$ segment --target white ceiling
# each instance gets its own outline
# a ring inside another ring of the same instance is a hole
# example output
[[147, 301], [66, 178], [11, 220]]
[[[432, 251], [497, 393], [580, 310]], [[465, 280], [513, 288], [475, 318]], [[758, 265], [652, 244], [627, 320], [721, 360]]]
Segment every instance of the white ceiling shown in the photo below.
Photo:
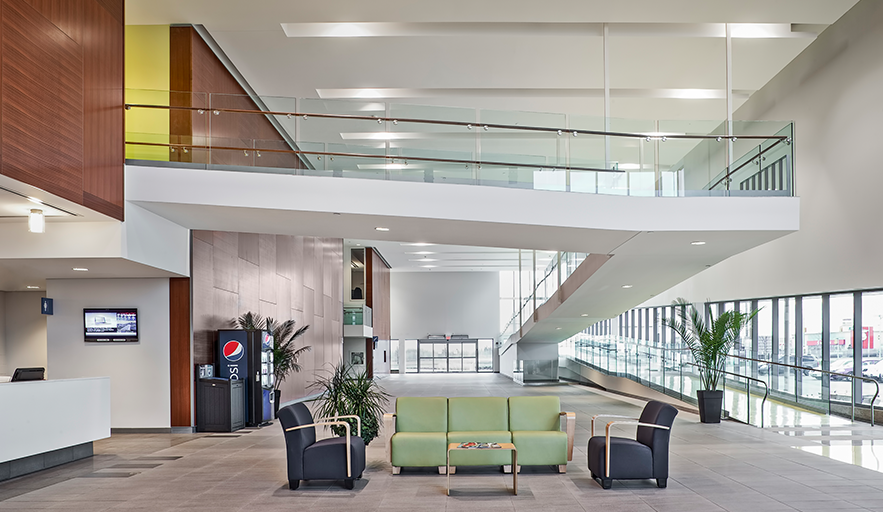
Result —
[[[238, 0], [127, 0], [127, 24], [202, 23], [257, 92], [269, 96], [331, 98], [364, 95], [403, 102], [503, 110], [562, 113], [603, 116], [604, 67], [601, 22], [609, 24], [609, 85], [611, 89], [611, 117], [654, 119], [723, 119], [727, 105], [721, 97], [726, 87], [723, 23], [756, 24], [733, 27], [733, 88], [740, 92], [734, 104], [737, 108], [750, 93], [760, 88], [812, 41], [812, 34], [835, 21], [858, 0], [743, 0], [736, 2], [697, 0], [553, 0], [542, 2], [515, 0], [416, 2], [405, 0], [330, 0], [322, 1], [260, 0], [245, 2]], [[683, 99], [662, 97], [682, 89], [705, 89], [718, 99]], [[352, 30], [377, 37], [320, 37]], [[774, 37], [753, 38], [759, 29]], [[283, 24], [293, 36], [287, 38]]]
[[557, 252], [545, 250], [524, 250], [489, 247], [437, 244], [421, 242], [404, 242], [373, 240], [362, 240], [346, 239], [345, 245], [355, 247], [375, 247], [387, 261], [395, 272], [459, 272], [486, 271], [517, 271], [519, 267], [519, 251], [521, 260], [521, 269], [528, 270], [534, 266], [534, 252], [536, 252], [536, 269], [543, 271]]

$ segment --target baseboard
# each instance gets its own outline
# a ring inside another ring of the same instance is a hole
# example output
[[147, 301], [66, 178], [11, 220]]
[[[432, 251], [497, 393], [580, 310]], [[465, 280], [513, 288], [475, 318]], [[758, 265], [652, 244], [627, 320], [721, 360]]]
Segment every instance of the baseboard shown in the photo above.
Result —
[[171, 427], [170, 432], [172, 434], [191, 434], [196, 432], [196, 426], [190, 426], [188, 427]]
[[21, 476], [93, 456], [93, 442], [88, 442], [69, 447], [42, 453], [22, 458], [0, 463], [0, 482]]

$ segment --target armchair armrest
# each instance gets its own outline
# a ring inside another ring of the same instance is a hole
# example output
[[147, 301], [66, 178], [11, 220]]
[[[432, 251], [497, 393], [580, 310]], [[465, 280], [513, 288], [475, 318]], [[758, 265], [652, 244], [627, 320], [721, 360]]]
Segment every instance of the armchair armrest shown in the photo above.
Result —
[[361, 418], [357, 415], [338, 415], [340, 416], [335, 416], [324, 418], [317, 418], [313, 421], [319, 422], [324, 421], [336, 421], [342, 419], [355, 418], [357, 422], [357, 436], [361, 438], [361, 423], [362, 425]]
[[560, 412], [559, 416], [565, 419], [565, 429], [568, 441], [567, 444], [567, 461], [572, 461], [575, 430], [576, 414], [573, 412]]
[[383, 418], [387, 458], [391, 465], [392, 462], [392, 456], [391, 439], [396, 430], [396, 413], [384, 413]]
[[591, 436], [594, 437], [595, 435], [594, 430], [594, 426], [596, 418], [604, 417], [607, 418], [614, 418], [627, 419], [636, 421], [639, 419], [629, 416], [618, 415], [608, 414], [598, 414], [591, 417]]
[[615, 424], [630, 425], [648, 427], [670, 430], [670, 427], [661, 425], [639, 422], [641, 421], [612, 421], [607, 423], [606, 427], [605, 442], [605, 467], [606, 477], [610, 478], [610, 432], [611, 426]]
[[285, 432], [287, 432], [309, 427], [324, 426], [341, 425], [345, 427], [346, 436], [346, 450], [347, 472], [347, 477], [352, 477], [351, 466], [351, 440], [350, 423], [343, 421], [322, 421], [314, 423], [296, 426], [285, 429]]

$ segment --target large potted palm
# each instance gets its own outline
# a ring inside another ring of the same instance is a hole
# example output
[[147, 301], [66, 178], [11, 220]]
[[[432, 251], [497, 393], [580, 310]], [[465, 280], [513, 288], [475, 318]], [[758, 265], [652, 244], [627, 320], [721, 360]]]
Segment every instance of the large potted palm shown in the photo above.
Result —
[[269, 317], [265, 319], [260, 315], [248, 311], [234, 321], [241, 329], [250, 330], [264, 330], [271, 333], [274, 338], [273, 356], [274, 370], [274, 413], [278, 411], [281, 394], [280, 386], [291, 373], [299, 372], [302, 368], [298, 361], [299, 357], [305, 352], [310, 351], [311, 347], [306, 345], [300, 348], [295, 348], [294, 341], [300, 337], [309, 329], [309, 325], [295, 329], [295, 320], [288, 320], [280, 323]]
[[692, 354], [694, 363], [698, 366], [700, 385], [697, 395], [701, 423], [719, 423], [721, 419], [723, 396], [723, 380], [727, 356], [739, 338], [742, 330], [758, 312], [758, 309], [748, 313], [737, 311], [724, 311], [715, 318], [709, 311], [709, 320], [707, 324], [695, 307], [683, 298], [679, 298], [672, 303], [676, 308], [676, 317], [667, 320], [666, 325], [674, 330], [682, 340]]

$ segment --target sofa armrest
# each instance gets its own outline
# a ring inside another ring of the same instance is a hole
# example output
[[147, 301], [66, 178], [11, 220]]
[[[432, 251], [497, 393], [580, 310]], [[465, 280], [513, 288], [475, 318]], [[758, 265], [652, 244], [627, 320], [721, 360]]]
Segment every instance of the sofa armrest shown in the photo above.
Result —
[[361, 422], [361, 418], [357, 415], [339, 415], [330, 417], [322, 418], [317, 418], [313, 420], [317, 422], [326, 421], [337, 421], [341, 419], [356, 419], [357, 423], [357, 436], [361, 437], [361, 429], [362, 431]]
[[595, 420], [602, 417], [607, 418], [614, 418], [627, 419], [635, 421], [639, 419], [629, 416], [618, 415], [608, 414], [597, 414], [592, 417], [591, 422], [591, 429], [590, 433], [591, 437], [595, 437], [594, 428]]
[[559, 416], [565, 420], [565, 427], [564, 429], [567, 435], [567, 461], [573, 461], [573, 450], [575, 430], [576, 416], [575, 412], [561, 412]]
[[395, 432], [396, 428], [396, 413], [384, 413], [383, 418], [383, 422], [385, 435], [386, 449], [388, 461], [392, 464], [392, 456], [391, 439]]

